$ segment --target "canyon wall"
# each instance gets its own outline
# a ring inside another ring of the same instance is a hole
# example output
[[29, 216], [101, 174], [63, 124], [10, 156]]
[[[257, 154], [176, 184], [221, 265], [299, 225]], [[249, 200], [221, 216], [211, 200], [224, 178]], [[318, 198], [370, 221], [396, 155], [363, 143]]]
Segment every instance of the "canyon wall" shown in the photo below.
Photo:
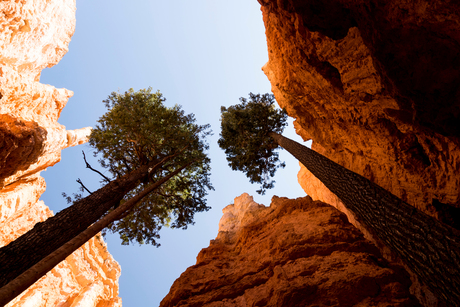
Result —
[[[313, 140], [312, 149], [376, 183], [413, 206], [455, 228], [460, 229], [460, 90], [458, 86], [460, 82], [460, 15], [459, 5], [450, 1], [380, 1], [260, 0], [266, 31], [269, 59], [263, 69], [272, 84], [272, 90], [280, 106], [296, 119], [295, 128], [304, 140]], [[350, 221], [380, 247], [387, 258], [391, 260], [395, 256], [373, 236], [315, 176], [302, 166], [298, 178], [306, 193], [314, 199], [326, 202], [346, 213]], [[421, 285], [418, 290], [421, 301], [430, 301], [419, 292], [429, 293]]]
[[[68, 50], [68, 46], [75, 29], [75, 16], [76, 4], [74, 0], [58, 1], [52, 0], [14, 1], [0, 1], [0, 199], [0, 246], [4, 246], [33, 227], [37, 223], [53, 214], [39, 198], [46, 188], [45, 180], [39, 175], [41, 171], [59, 162], [61, 150], [86, 142], [90, 129], [66, 130], [58, 121], [60, 113], [73, 93], [66, 89], [59, 89], [39, 82], [41, 70], [56, 65]], [[120, 268], [118, 264], [107, 251], [105, 243], [99, 238], [93, 238], [31, 287], [10, 303], [7, 306], [121, 306], [121, 300], [118, 296], [118, 278], [120, 274]]]
[[188, 268], [173, 285], [169, 293], [159, 305], [163, 307], [176, 306], [207, 306], [211, 307], [238, 306], [393, 306], [419, 306], [417, 300], [409, 294], [410, 278], [401, 267], [391, 265], [382, 258], [377, 248], [363, 237], [361, 232], [348, 222], [344, 214], [327, 204], [312, 200], [309, 196], [293, 200], [285, 198], [273, 197], [270, 207], [257, 204], [249, 194], [243, 194], [223, 210], [224, 214], [219, 224], [219, 232], [217, 238], [211, 241], [210, 246], [199, 253], [196, 265]]
[[[266, 30], [269, 59], [263, 70], [270, 81], [277, 101], [295, 121], [296, 132], [306, 141], [313, 140], [312, 148], [337, 163], [371, 180], [418, 209], [452, 227], [460, 230], [460, 15], [460, 6], [454, 1], [394, 0], [390, 1], [310, 0], [259, 0]], [[451, 306], [459, 303], [439, 301], [390, 249], [382, 244], [316, 177], [300, 164], [299, 182], [309, 197], [295, 200], [274, 198], [271, 207], [265, 209], [242, 196], [224, 210], [218, 237], [198, 255], [196, 264], [182, 274], [162, 302], [162, 306], [414, 306]], [[330, 204], [345, 214], [341, 214], [323, 203]]]
[[[327, 1], [261, 1], [268, 44], [269, 61], [263, 68], [272, 85], [272, 89], [281, 107], [286, 108], [289, 115], [296, 118], [297, 132], [306, 140], [313, 140], [312, 148], [338, 163], [378, 184], [422, 211], [454, 225], [459, 222], [453, 216], [460, 204], [460, 147], [460, 88], [460, 63], [458, 56], [460, 49], [460, 19], [458, 6], [448, 1]], [[298, 176], [307, 193], [314, 198], [337, 203], [304, 168]]]

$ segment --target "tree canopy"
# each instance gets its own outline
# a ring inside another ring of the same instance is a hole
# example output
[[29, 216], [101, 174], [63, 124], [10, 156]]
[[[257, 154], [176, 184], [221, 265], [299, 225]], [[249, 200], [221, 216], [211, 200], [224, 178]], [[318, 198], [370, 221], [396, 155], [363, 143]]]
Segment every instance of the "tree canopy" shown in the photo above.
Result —
[[241, 98], [242, 104], [222, 109], [222, 130], [219, 145], [225, 150], [230, 166], [246, 173], [252, 182], [262, 182], [262, 189], [272, 187], [260, 174], [273, 176], [279, 161], [271, 156], [271, 151], [279, 145], [290, 153], [333, 193], [342, 201], [346, 208], [356, 216], [357, 220], [397, 255], [440, 300], [441, 304], [460, 301], [460, 257], [460, 232], [415, 208], [375, 183], [301, 144], [282, 136], [276, 129], [283, 130], [285, 116], [284, 112], [276, 111], [273, 106], [273, 97], [266, 94], [262, 96], [250, 94], [250, 101]]
[[188, 224], [193, 223], [194, 213], [209, 210], [205, 198], [209, 189], [213, 189], [209, 179], [210, 173], [210, 160], [207, 156], [208, 145], [204, 140], [211, 132], [208, 125], [197, 125], [193, 114], [186, 115], [179, 105], [168, 107], [164, 105], [165, 99], [160, 92], [153, 93], [151, 88], [135, 92], [132, 88], [123, 94], [112, 92], [104, 102], [108, 110], [98, 121], [90, 136], [89, 144], [93, 147], [101, 165], [111, 173], [113, 178], [119, 178], [144, 165], [152, 165], [148, 178], [141, 180], [136, 188], [127, 193], [122, 202], [132, 197], [145, 188], [149, 183], [157, 181], [178, 169], [185, 166], [183, 170], [147, 196], [131, 210], [127, 212], [118, 220], [107, 227], [110, 231], [119, 233], [123, 244], [136, 241], [141, 244], [148, 243], [158, 246], [156, 241], [159, 237], [158, 232], [164, 224], [176, 228], [186, 228]]
[[279, 160], [279, 156], [277, 151], [278, 145], [269, 135], [271, 132], [282, 133], [286, 125], [287, 113], [283, 110], [276, 109], [274, 96], [268, 93], [263, 95], [250, 93], [249, 100], [245, 98], [240, 98], [241, 104], [234, 105], [227, 108], [221, 106], [221, 129], [220, 138], [218, 141], [220, 148], [224, 149], [226, 154], [229, 165], [233, 170], [243, 171], [250, 180], [251, 183], [257, 183], [261, 184], [260, 189], [256, 191], [260, 194], [264, 194], [267, 189], [273, 188], [275, 181], [271, 179], [279, 167], [284, 168], [285, 164]]

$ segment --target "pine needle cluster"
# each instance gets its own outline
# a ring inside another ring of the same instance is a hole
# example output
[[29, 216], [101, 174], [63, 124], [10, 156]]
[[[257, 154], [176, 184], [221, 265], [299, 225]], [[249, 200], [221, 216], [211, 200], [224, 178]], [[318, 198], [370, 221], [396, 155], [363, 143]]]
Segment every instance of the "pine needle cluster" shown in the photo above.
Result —
[[170, 179], [158, 189], [151, 193], [121, 218], [108, 227], [109, 231], [118, 232], [124, 244], [131, 242], [148, 243], [158, 246], [159, 230], [165, 225], [175, 228], [184, 228], [193, 223], [194, 213], [208, 210], [206, 203], [207, 192], [213, 188], [210, 182], [210, 160], [207, 155], [208, 145], [204, 139], [211, 134], [209, 125], [197, 125], [193, 114], [185, 114], [179, 105], [168, 107], [164, 105], [165, 99], [160, 92], [153, 92], [151, 88], [135, 92], [133, 88], [122, 94], [113, 91], [104, 102], [108, 110], [99, 120], [97, 126], [91, 133], [89, 143], [94, 149], [95, 156], [100, 157], [99, 163], [112, 174], [112, 181], [144, 165], [151, 165], [149, 176], [140, 180], [138, 186], [125, 195], [123, 202], [134, 196], [148, 185], [159, 180], [178, 169], [183, 168], [181, 172]]
[[287, 124], [286, 122], [287, 116], [286, 111], [277, 109], [275, 105], [275, 100], [273, 94], [262, 94], [264, 95], [249, 93], [249, 99], [244, 98], [240, 98], [241, 104], [234, 105], [227, 108], [221, 106], [221, 129], [220, 138], [218, 141], [219, 146], [224, 149], [227, 156], [227, 160], [232, 170], [238, 170], [244, 172], [249, 179], [251, 183], [258, 183], [262, 185], [257, 192], [263, 195], [267, 189], [273, 188], [275, 181], [271, 179], [279, 167], [284, 168], [285, 164], [279, 160], [279, 156], [277, 150], [279, 146], [274, 141], [268, 134], [272, 132], [281, 134]]

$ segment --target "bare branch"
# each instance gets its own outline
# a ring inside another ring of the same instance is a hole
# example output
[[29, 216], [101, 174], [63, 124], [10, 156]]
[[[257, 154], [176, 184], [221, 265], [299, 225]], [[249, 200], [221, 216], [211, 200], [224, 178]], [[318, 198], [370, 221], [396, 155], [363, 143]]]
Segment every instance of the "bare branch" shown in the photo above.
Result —
[[121, 178], [122, 176], [122, 175], [119, 170], [117, 170], [112, 164], [110, 165], [109, 165], [111, 172], [117, 175], [117, 178]]
[[129, 173], [130, 172], [132, 171], [132, 170], [128, 163], [125, 159], [123, 159], [121, 160], [124, 165]]
[[110, 182], [110, 179], [109, 179], [99, 171], [91, 167], [91, 165], [87, 162], [86, 157], [84, 151], [82, 151], [82, 155], [83, 153], [84, 160], [86, 164], [86, 168], [88, 168], [93, 171], [97, 173], [103, 177], [105, 181]]
[[81, 185], [83, 189], [85, 189], [89, 194], [93, 194], [92, 193], [82, 182], [80, 178], [79, 177], [76, 181]]

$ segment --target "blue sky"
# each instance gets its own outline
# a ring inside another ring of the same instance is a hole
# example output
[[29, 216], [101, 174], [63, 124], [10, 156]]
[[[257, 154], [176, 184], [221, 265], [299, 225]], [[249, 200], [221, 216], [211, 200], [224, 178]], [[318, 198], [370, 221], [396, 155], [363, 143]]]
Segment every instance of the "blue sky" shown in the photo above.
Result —
[[[283, 151], [280, 155], [288, 167], [277, 172], [275, 188], [262, 197], [255, 192], [259, 187], [250, 183], [243, 173], [231, 171], [226, 162], [224, 152], [218, 148], [217, 141], [220, 128], [220, 106], [228, 106], [238, 103], [238, 98], [251, 92], [258, 93], [270, 92], [271, 86], [261, 69], [268, 59], [265, 34], [260, 7], [257, 1], [237, 0], [230, 1], [212, 0], [129, 1], [111, 0], [86, 1], [78, 0], [77, 5], [77, 26], [67, 53], [59, 64], [42, 72], [41, 82], [69, 89], [75, 93], [62, 112], [59, 122], [70, 130], [95, 125], [98, 118], [106, 111], [102, 101], [113, 91], [124, 91], [130, 88], [138, 89], [151, 87], [162, 92], [168, 105], [181, 104], [186, 113], [194, 113], [199, 124], [210, 123], [215, 135], [208, 139], [211, 147], [209, 154], [212, 160], [212, 182], [215, 188], [208, 196], [208, 203], [212, 208], [209, 212], [196, 214], [194, 225], [185, 230], [163, 228], [161, 232], [160, 247], [132, 245], [122, 247], [117, 234], [107, 236], [108, 249], [121, 266], [120, 293], [124, 306], [158, 306], [172, 284], [188, 266], [195, 264], [198, 252], [209, 245], [209, 241], [216, 237], [223, 208], [232, 203], [234, 198], [246, 192], [254, 196], [255, 201], [269, 206], [272, 195], [294, 198], [306, 195], [297, 183], [298, 162]], [[98, 164], [90, 153], [89, 144], [63, 150], [60, 163], [42, 173], [47, 182], [47, 190], [41, 198], [55, 213], [68, 206], [60, 194], [77, 192], [79, 186], [75, 180], [80, 177], [89, 188], [95, 191], [99, 186], [99, 177], [85, 168], [81, 153], [84, 149], [94, 168]], [[284, 135], [300, 141], [291, 123], [286, 129]]]

